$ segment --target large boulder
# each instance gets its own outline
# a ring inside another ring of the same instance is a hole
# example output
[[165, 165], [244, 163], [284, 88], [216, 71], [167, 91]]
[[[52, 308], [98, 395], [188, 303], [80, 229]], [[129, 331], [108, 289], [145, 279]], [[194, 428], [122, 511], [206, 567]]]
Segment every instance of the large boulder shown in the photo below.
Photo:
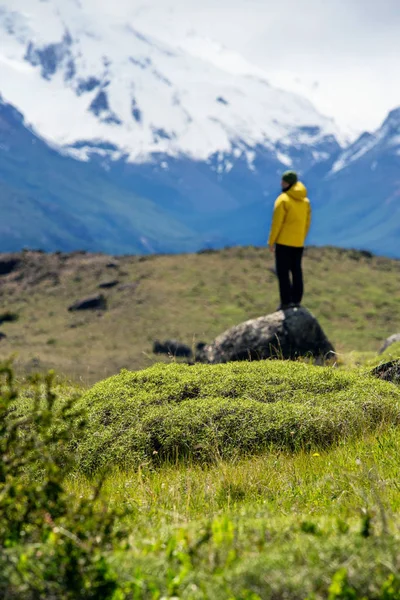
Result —
[[386, 339], [384, 343], [379, 352], [379, 354], [382, 354], [392, 345], [400, 342], [400, 333], [393, 335]]
[[306, 308], [295, 308], [275, 313], [245, 322], [228, 330], [222, 334], [211, 344], [206, 346], [198, 352], [196, 357], [198, 361], [213, 364], [247, 360], [260, 360], [272, 358], [292, 359], [303, 356], [312, 356], [319, 359], [327, 358], [334, 352], [334, 348], [327, 338], [325, 334], [315, 317]]

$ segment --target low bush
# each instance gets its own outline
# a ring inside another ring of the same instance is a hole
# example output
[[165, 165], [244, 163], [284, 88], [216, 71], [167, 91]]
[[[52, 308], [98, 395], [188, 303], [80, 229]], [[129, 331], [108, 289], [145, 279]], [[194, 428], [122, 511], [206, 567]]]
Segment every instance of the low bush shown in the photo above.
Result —
[[206, 462], [218, 459], [258, 453], [273, 447], [293, 451], [300, 449], [326, 448], [342, 439], [354, 437], [387, 424], [400, 423], [400, 391], [390, 384], [376, 380], [368, 375], [306, 365], [281, 362], [255, 362], [212, 366], [206, 365], [157, 365], [145, 371], [133, 373], [126, 371], [96, 385], [82, 397], [80, 406], [87, 411], [87, 424], [81, 436], [75, 440], [79, 455], [79, 466], [84, 473], [91, 474], [115, 464], [123, 468], [136, 467], [143, 463], [155, 465], [168, 461], [187, 458]]
[[65, 599], [111, 599], [120, 587], [107, 559], [108, 552], [114, 548], [119, 538], [114, 526], [118, 512], [104, 509], [100, 503], [100, 485], [87, 498], [79, 498], [66, 491], [66, 481], [75, 467], [74, 457], [68, 450], [70, 436], [78, 436], [84, 424], [81, 414], [75, 410], [73, 400], [57, 403], [52, 388], [53, 375], [49, 375], [43, 379], [35, 378], [25, 395], [23, 417], [20, 412], [19, 397], [10, 365], [0, 366], [0, 597], [8, 600]]

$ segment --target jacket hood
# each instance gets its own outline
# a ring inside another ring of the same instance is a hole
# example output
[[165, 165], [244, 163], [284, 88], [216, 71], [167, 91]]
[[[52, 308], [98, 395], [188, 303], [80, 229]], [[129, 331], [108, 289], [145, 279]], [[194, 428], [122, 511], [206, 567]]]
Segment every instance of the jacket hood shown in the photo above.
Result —
[[306, 199], [307, 197], [307, 190], [303, 183], [299, 181], [295, 184], [288, 190], [285, 193], [291, 198], [295, 200], [302, 201]]

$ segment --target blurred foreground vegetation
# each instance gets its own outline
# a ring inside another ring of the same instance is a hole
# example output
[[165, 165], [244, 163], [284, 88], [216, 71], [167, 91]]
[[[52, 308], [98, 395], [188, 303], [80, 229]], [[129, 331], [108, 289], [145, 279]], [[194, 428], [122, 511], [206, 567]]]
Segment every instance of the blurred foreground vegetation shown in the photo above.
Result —
[[[123, 373], [85, 392], [50, 376], [16, 383], [7, 364], [2, 370], [0, 405], [1, 440], [0, 501], [0, 596], [6, 599], [194, 599], [232, 600], [343, 599], [399, 600], [400, 596], [400, 518], [400, 439], [399, 435], [400, 391], [397, 385], [375, 380], [366, 368], [341, 370], [278, 361], [235, 365], [185, 367], [177, 365], [155, 367], [141, 373]], [[278, 443], [259, 443], [275, 422]], [[94, 455], [97, 470], [86, 468]], [[251, 432], [257, 423], [259, 438]]]

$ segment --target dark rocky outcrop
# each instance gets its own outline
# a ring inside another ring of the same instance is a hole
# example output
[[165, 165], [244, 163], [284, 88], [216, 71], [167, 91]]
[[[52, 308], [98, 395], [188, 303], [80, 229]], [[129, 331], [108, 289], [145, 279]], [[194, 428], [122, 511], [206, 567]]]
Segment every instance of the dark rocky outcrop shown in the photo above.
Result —
[[211, 344], [198, 351], [196, 357], [197, 361], [213, 364], [245, 360], [260, 360], [272, 358], [294, 359], [301, 356], [312, 356], [319, 359], [325, 359], [334, 353], [334, 349], [314, 316], [306, 308], [294, 308], [275, 313], [245, 322], [228, 330], [222, 334]]
[[102, 289], [110, 289], [117, 286], [119, 284], [119, 280], [112, 280], [110, 281], [106, 281], [99, 284], [99, 288]]
[[192, 358], [192, 352], [191, 348], [187, 345], [180, 342], [176, 340], [167, 340], [163, 342], [156, 340], [153, 346], [153, 353], [158, 354], [165, 354], [183, 358]]
[[7, 338], [6, 334], [0, 331], [0, 341], [1, 341]]
[[89, 297], [79, 300], [70, 306], [68, 309], [70, 312], [88, 310], [107, 310], [107, 301], [104, 295], [101, 294], [99, 295]]
[[379, 354], [383, 354], [390, 346], [396, 343], [400, 342], [400, 333], [393, 335], [386, 339], [384, 343], [379, 352]]
[[380, 365], [374, 369], [371, 374], [383, 380], [395, 383], [400, 384], [400, 359], [398, 360], [394, 360], [384, 364]]

